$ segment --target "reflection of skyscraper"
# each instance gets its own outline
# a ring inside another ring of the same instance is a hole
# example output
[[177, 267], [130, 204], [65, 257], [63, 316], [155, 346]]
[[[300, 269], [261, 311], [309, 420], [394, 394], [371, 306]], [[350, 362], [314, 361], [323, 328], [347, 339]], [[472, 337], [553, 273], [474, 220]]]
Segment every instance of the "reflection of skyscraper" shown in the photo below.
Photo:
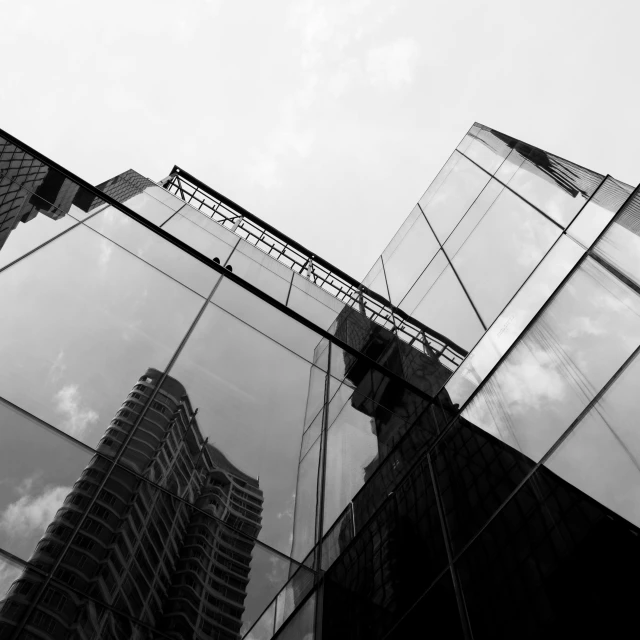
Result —
[[[539, 467], [520, 452], [460, 417], [429, 455], [425, 450], [438, 439], [442, 427], [457, 414], [445, 390], [436, 397], [437, 411], [425, 408], [427, 403], [355, 356], [344, 354], [346, 376], [355, 386], [350, 406], [372, 417], [381, 455], [363, 470], [367, 481], [353, 501], [351, 515], [338, 521], [325, 538], [323, 552], [335, 559], [325, 574], [323, 637], [365, 640], [384, 637], [401, 620], [392, 637], [411, 637], [428, 626], [437, 637], [463, 638], [464, 631], [455, 625], [459, 610], [467, 607], [458, 590], [473, 595], [475, 619], [483, 637], [497, 637], [495, 621], [484, 613], [497, 598], [508, 612], [509, 603], [529, 599], [544, 611], [546, 599], [555, 595], [565, 600], [565, 610], [540, 624], [527, 637], [565, 637], [573, 632], [605, 634], [611, 624], [619, 631], [625, 627], [620, 611], [634, 611], [625, 587], [616, 580], [619, 566], [630, 561], [639, 569], [635, 551], [638, 532], [625, 521], [544, 467]], [[440, 374], [438, 360], [399, 342], [392, 333], [376, 326], [364, 329], [367, 320], [351, 310], [342, 315], [336, 334], [358, 349], [428, 394]], [[473, 538], [499, 505], [527, 479], [525, 487], [475, 544], [480, 549], [473, 559], [446, 570], [450, 557]], [[586, 585], [597, 575], [599, 582], [612, 586], [605, 602], [581, 585], [583, 573]], [[477, 574], [492, 574], [493, 591], [477, 590]], [[587, 624], [579, 622], [585, 603], [600, 607], [601, 615], [592, 614]], [[428, 617], [420, 606], [411, 607], [433, 582], [428, 594]], [[614, 562], [605, 561], [598, 549], [611, 548]], [[407, 432], [405, 419], [413, 421], [413, 428]], [[344, 323], [361, 328], [350, 330]]]
[[[121, 464], [108, 473], [111, 463], [106, 457], [94, 457], [72, 489], [37, 546], [30, 563], [35, 567], [48, 568], [61, 557], [66, 541], [72, 540], [54, 576], [64, 583], [177, 638], [194, 637], [239, 638], [253, 547], [250, 536], [257, 536], [260, 529], [263, 497], [257, 481], [236, 468], [218, 449], [203, 438], [185, 388], [174, 378], [166, 377], [141, 420], [145, 404], [161, 379], [161, 372], [151, 368], [138, 381], [111, 422], [97, 448], [104, 456], [113, 457], [122, 445]], [[50, 585], [38, 602], [29, 624], [44, 638], [80, 638], [131, 637], [132, 629], [123, 629], [123, 618], [87, 603], [74, 592]], [[17, 622], [33, 600], [42, 580], [36, 572], [27, 568], [10, 590], [0, 613], [3, 622]], [[154, 488], [139, 476], [153, 481], [184, 500]], [[131, 437], [132, 427], [139, 419], [139, 425]]]

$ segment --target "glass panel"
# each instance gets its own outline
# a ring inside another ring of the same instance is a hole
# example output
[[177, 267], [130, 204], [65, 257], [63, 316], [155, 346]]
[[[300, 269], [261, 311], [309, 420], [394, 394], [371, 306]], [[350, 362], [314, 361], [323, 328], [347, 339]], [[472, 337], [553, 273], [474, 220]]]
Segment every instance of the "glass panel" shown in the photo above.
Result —
[[0, 296], [11, 314], [0, 315], [0, 395], [49, 423], [91, 445], [95, 444], [137, 380], [150, 367], [163, 368], [181, 341], [202, 304], [201, 298], [104, 237], [83, 226], [79, 226], [0, 274]]
[[640, 407], [637, 390], [640, 373], [640, 360], [636, 357], [633, 361], [585, 418], [579, 423], [568, 437], [545, 464], [549, 468], [563, 478], [637, 526], [640, 526], [640, 434], [637, 428], [637, 418]]
[[392, 254], [388, 256], [383, 254], [384, 267], [392, 303], [398, 305], [439, 249], [439, 244], [421, 213]]
[[443, 251], [439, 251], [433, 259], [428, 265], [402, 301], [399, 306], [404, 311], [412, 316], [415, 309], [448, 265], [448, 261]]
[[633, 190], [631, 186], [619, 182], [608, 176], [603, 183], [568, 228], [567, 233], [583, 244], [588, 249], [614, 215], [625, 202]]
[[482, 128], [478, 132], [465, 147], [463, 154], [492, 174], [501, 166], [505, 158], [509, 155], [511, 148], [506, 142], [496, 136], [492, 132]]
[[324, 535], [352, 498], [363, 485], [378, 462], [378, 441], [375, 418], [365, 413], [366, 409], [357, 405], [357, 400], [353, 397], [351, 402], [344, 407], [328, 431], [324, 515]]
[[293, 281], [287, 304], [292, 309], [313, 322], [322, 329], [328, 330], [335, 321], [345, 304], [298, 274], [294, 274]]
[[509, 181], [508, 186], [566, 228], [570, 223], [599, 185], [604, 177], [576, 165], [519, 142], [516, 148], [521, 154], [528, 157]]
[[300, 459], [304, 458], [312, 446], [320, 436], [324, 418], [322, 411], [320, 411], [315, 418], [309, 428], [305, 431], [303, 435], [300, 455]]
[[466, 419], [538, 461], [570, 425], [586, 405], [640, 343], [640, 299], [628, 288], [589, 257], [572, 276], [534, 325], [525, 335], [463, 412]]
[[[211, 234], [222, 240], [229, 245], [234, 247], [237, 243], [237, 235], [214, 220], [205, 214], [191, 206], [187, 205], [180, 210], [179, 214], [204, 229]], [[247, 255], [251, 255], [249, 252]]]
[[[47, 428], [0, 400], [0, 547], [19, 557], [27, 560], [56, 512], [70, 495], [74, 484], [93, 455], [91, 451]], [[86, 495], [88, 490], [74, 490], [76, 495]]]
[[353, 514], [350, 504], [343, 512], [333, 525], [322, 541], [321, 564], [322, 571], [327, 571], [332, 564], [341, 554], [353, 538]]
[[313, 548], [315, 544], [316, 524], [316, 515], [318, 480], [318, 473], [320, 449], [320, 439], [318, 438], [306, 455], [301, 461], [299, 466], [295, 499], [294, 527], [291, 548], [291, 557], [295, 560], [302, 561]]
[[286, 303], [289, 293], [293, 272], [263, 252], [244, 241], [240, 241], [229, 263], [233, 269], [233, 273], [252, 284], [280, 302]]
[[148, 220], [160, 227], [165, 222], [174, 214], [174, 210], [147, 193], [139, 193], [125, 202], [123, 204]]
[[470, 396], [543, 305], [550, 297], [563, 279], [575, 265], [584, 252], [575, 242], [563, 234], [513, 299], [484, 335], [447, 383], [446, 388], [453, 402], [462, 405]]
[[170, 193], [166, 190], [158, 186], [149, 186], [144, 189], [145, 193], [152, 196], [167, 206], [175, 212], [184, 206], [185, 202], [181, 199]]
[[261, 615], [254, 625], [243, 638], [243, 640], [271, 640], [274, 634], [276, 601], [274, 600], [266, 610]]
[[[488, 174], [456, 151], [453, 156], [441, 171], [435, 182], [422, 197], [419, 203], [435, 233], [441, 242], [444, 242], [464, 215], [490, 179]], [[439, 183], [438, 187], [434, 188], [435, 184]]]
[[276, 612], [275, 629], [278, 630], [291, 615], [313, 586], [314, 582], [311, 572], [303, 568], [299, 568], [278, 595], [276, 601]]
[[307, 399], [307, 404], [305, 413], [304, 430], [306, 430], [315, 419], [323, 405], [325, 401], [325, 390], [326, 372], [312, 365], [309, 377], [309, 387]]
[[551, 223], [533, 209], [524, 201], [505, 189], [453, 259], [452, 263], [485, 323], [489, 324], [494, 320], [527, 277], [533, 270], [560, 234], [560, 229]]
[[450, 570], [446, 570], [438, 580], [419, 600], [401, 619], [393, 631], [394, 637], [403, 638], [413, 638], [416, 629], [420, 628], [424, 623], [425, 617], [429, 617], [429, 628], [446, 630], [446, 640], [462, 640], [466, 637], [463, 630], [454, 588]]
[[[325, 580], [323, 632], [336, 638], [338, 629], [342, 629], [347, 637], [371, 637], [382, 638], [446, 566], [447, 558], [437, 507], [428, 469], [419, 465], [394, 492], [386, 496], [383, 504], [358, 532], [346, 551], [337, 559], [326, 573]], [[355, 631], [363, 622], [370, 630], [371, 634]], [[378, 606], [379, 602], [385, 602], [386, 606]]]
[[[65, 582], [51, 580], [36, 608], [26, 621], [26, 626], [18, 637], [27, 639], [42, 638], [61, 638], [78, 640], [90, 637], [100, 637], [137, 638], [172, 639], [168, 635], [136, 620], [87, 596], [85, 592], [72, 588]], [[13, 572], [20, 578], [13, 586], [5, 601], [1, 599], [3, 592], [0, 590], [0, 638], [10, 638], [27, 611], [28, 606], [33, 602], [43, 581], [43, 575], [33, 564], [12, 566]]]
[[617, 215], [613, 223], [594, 247], [594, 253], [612, 265], [623, 274], [635, 282], [640, 284], [640, 193], [638, 191]]
[[411, 315], [429, 327], [445, 336], [464, 349], [471, 349], [485, 331], [479, 320], [450, 265], [449, 264], [440, 275]]
[[[228, 236], [223, 239], [220, 236], [227, 231], [212, 221], [214, 231], [220, 229], [220, 235], [215, 235], [178, 213], [176, 213], [162, 228], [184, 242], [210, 259], [218, 258], [223, 265], [227, 261], [239, 239], [232, 234], [233, 245], [227, 243]], [[198, 213], [204, 220], [208, 220], [205, 216]]]
[[365, 287], [381, 295], [385, 300], [389, 300], [389, 295], [382, 265], [382, 258], [379, 258], [364, 279], [362, 283]]
[[202, 432], [230, 462], [249, 478], [259, 478], [259, 488], [263, 498], [260, 539], [269, 545], [285, 553], [290, 551], [293, 522], [293, 507], [298, 463], [308, 391], [309, 363], [216, 306], [210, 304], [202, 316], [171, 371], [171, 376], [184, 388], [192, 406], [198, 409], [198, 423]]
[[295, 615], [278, 635], [278, 640], [313, 640], [315, 636], [314, 626], [315, 622], [315, 606], [316, 596], [315, 592], [300, 608]]
[[637, 623], [634, 605], [638, 596], [635, 577], [640, 569], [637, 534], [622, 519], [610, 517], [602, 507], [542, 468], [505, 506], [456, 563], [474, 638], [480, 640], [513, 637], [514, 629], [525, 630], [527, 638], [590, 637], [624, 637]]
[[190, 288], [204, 297], [209, 295], [215, 282], [219, 278], [219, 274], [204, 264], [114, 208], [109, 207], [86, 221], [87, 225], [112, 240], [139, 257]]
[[[263, 334], [304, 358], [309, 362], [314, 362], [315, 353], [321, 338], [318, 334], [280, 311], [228, 279], [223, 277], [212, 298], [212, 302]], [[327, 367], [326, 362], [316, 361], [316, 366]], [[307, 374], [304, 378], [308, 380]]]
[[467, 239], [473, 232], [496, 199], [500, 195], [504, 188], [500, 183], [492, 179], [483, 190], [447, 240], [443, 247], [450, 259], [454, 257], [458, 251], [464, 244]]
[[[114, 469], [95, 498], [84, 520], [80, 519], [82, 511], [73, 511], [74, 521], [56, 514], [45, 538], [39, 543], [33, 561], [47, 567], [54, 559], [62, 557], [53, 577], [83, 592], [90, 590], [95, 598], [154, 627], [190, 637], [195, 629], [209, 627], [208, 635], [218, 630], [232, 636], [250, 628], [268, 604], [285, 585], [293, 572], [297, 573], [299, 583], [312, 583], [311, 572], [292, 565], [290, 560], [273, 552], [239, 531], [252, 518], [239, 516], [246, 496], [257, 493], [251, 483], [246, 483], [215, 447], [207, 445], [200, 455], [163, 465], [163, 454], [172, 451], [166, 444], [157, 453], [155, 462], [162, 467], [171, 484], [188, 475], [188, 496], [197, 508], [120, 467]], [[60, 545], [52, 549], [58, 539], [69, 541], [69, 548], [63, 552]], [[40, 605], [48, 605], [46, 591]], [[97, 470], [93, 463], [88, 470]], [[75, 620], [70, 616], [67, 625]]]
[[459, 418], [436, 446], [436, 451], [432, 456], [434, 471], [454, 555], [460, 552], [464, 546], [488, 521], [507, 498], [533, 469], [534, 463], [513, 448], [496, 439], [465, 419]]
[[507, 184], [523, 163], [525, 158], [515, 149], [513, 149], [495, 174], [495, 178], [502, 182], [503, 184]]

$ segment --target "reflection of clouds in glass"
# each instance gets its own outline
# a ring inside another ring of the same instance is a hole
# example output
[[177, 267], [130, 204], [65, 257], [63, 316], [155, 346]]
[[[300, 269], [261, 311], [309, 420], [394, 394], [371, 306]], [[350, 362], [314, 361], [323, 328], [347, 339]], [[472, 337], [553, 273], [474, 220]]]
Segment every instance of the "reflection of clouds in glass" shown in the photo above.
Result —
[[[15, 538], [26, 535], [35, 531], [42, 531], [52, 521], [55, 514], [72, 488], [63, 486], [53, 487], [44, 487], [43, 492], [39, 495], [24, 494], [18, 500], [8, 505], [0, 515], [0, 530]], [[31, 489], [31, 479], [27, 479], [21, 486]]]
[[99, 418], [98, 413], [90, 408], [83, 406], [82, 398], [77, 384], [67, 384], [60, 389], [54, 396], [56, 411], [64, 417], [60, 424], [60, 428], [75, 437], [81, 437], [89, 426], [97, 422]]
[[0, 559], [0, 599], [1, 599], [14, 581], [20, 576], [22, 569], [7, 562]]
[[98, 264], [101, 269], [105, 269], [110, 261], [112, 256], [115, 245], [107, 239], [103, 239], [100, 246], [98, 260]]

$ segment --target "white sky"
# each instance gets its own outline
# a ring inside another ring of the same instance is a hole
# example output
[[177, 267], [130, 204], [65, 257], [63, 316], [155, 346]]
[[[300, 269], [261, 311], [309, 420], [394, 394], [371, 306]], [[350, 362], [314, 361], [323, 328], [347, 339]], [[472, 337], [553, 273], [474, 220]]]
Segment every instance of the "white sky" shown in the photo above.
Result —
[[246, 2], [219, 0], [112, 0], [100, 3], [83, 0], [1, 0], [3, 60], [0, 84], [0, 126], [96, 185], [129, 167], [158, 180], [176, 163], [357, 278], [362, 278], [474, 120], [635, 185], [640, 174], [638, 160], [637, 3], [626, 1], [498, 1], [280, 0]]

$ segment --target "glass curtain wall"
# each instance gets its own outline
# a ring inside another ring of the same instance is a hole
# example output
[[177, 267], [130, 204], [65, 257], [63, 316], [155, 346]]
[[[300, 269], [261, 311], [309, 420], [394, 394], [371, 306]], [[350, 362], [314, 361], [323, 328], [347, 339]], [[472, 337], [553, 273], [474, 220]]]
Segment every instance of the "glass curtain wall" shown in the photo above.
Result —
[[336, 296], [314, 282], [312, 266], [302, 271], [271, 255], [231, 218], [227, 225], [132, 171], [94, 189], [6, 135], [0, 157], [0, 208], [4, 233], [0, 255], [1, 334], [0, 638], [65, 637], [369, 638], [404, 637], [427, 623], [455, 638], [513, 637], [553, 637], [628, 624], [638, 589], [626, 586], [636, 571], [638, 510], [634, 375], [640, 336], [640, 269], [636, 268], [639, 200], [632, 188], [475, 124], [353, 296]]

